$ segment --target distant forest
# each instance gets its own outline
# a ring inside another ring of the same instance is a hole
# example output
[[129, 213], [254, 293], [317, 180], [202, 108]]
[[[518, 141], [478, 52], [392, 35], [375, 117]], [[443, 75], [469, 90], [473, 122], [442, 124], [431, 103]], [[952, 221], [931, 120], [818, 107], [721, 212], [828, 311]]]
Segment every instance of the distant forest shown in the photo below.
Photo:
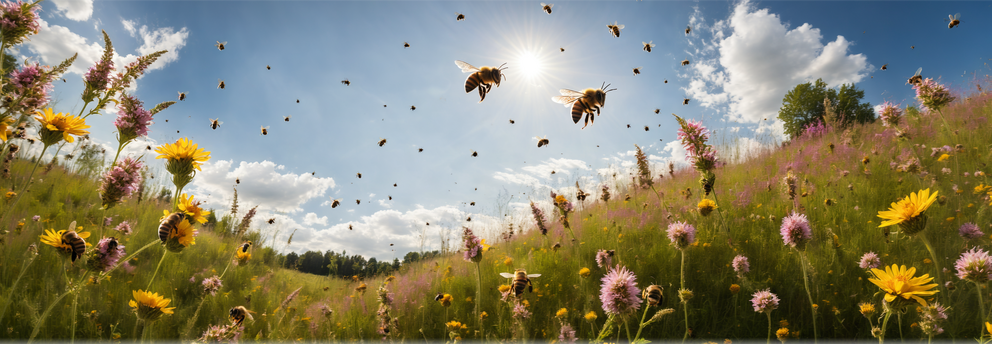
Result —
[[284, 261], [284, 268], [293, 269], [306, 273], [328, 276], [335, 276], [345, 278], [352, 278], [352, 276], [369, 277], [380, 275], [387, 275], [399, 269], [402, 265], [411, 263], [419, 260], [432, 258], [440, 255], [440, 251], [418, 252], [410, 252], [405, 255], [402, 263], [398, 258], [391, 261], [378, 261], [375, 257], [367, 259], [360, 255], [349, 256], [345, 251], [338, 253], [329, 250], [323, 253], [316, 251], [308, 251], [301, 255], [294, 252], [287, 254]]

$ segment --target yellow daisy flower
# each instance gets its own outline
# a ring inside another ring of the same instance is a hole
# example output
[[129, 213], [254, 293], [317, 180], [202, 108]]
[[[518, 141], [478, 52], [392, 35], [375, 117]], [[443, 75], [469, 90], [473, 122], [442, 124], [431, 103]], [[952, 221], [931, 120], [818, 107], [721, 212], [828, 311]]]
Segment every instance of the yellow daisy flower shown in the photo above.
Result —
[[[54, 113], [52, 108], [48, 108], [43, 111], [39, 110], [35, 110], [38, 115], [35, 119], [40, 122], [42, 127], [38, 134], [46, 145], [57, 143], [61, 138], [70, 143], [74, 142], [74, 138], [70, 135], [82, 136], [90, 133], [84, 128], [91, 128], [86, 124], [84, 119], [76, 116], [68, 115], [61, 113]], [[61, 137], [55, 136], [61, 132]]]
[[562, 308], [557, 311], [555, 316], [559, 318], [561, 318], [565, 316], [567, 316], [568, 311], [567, 308]]
[[178, 206], [179, 210], [185, 212], [188, 218], [191, 218], [197, 222], [203, 224], [207, 222], [206, 216], [211, 212], [203, 210], [200, 206], [203, 202], [199, 201], [194, 201], [194, 196], [183, 193], [181, 194]]
[[702, 216], [708, 216], [712, 211], [718, 207], [714, 201], [709, 199], [704, 199], [700, 201], [697, 205], [698, 210]]
[[12, 117], [8, 117], [0, 121], [0, 137], [3, 141], [7, 141], [8, 137], [8, 131], [10, 130], [14, 120]]
[[[72, 247], [69, 245], [62, 242], [62, 236], [68, 230], [61, 230], [57, 231], [53, 229], [47, 229], [44, 234], [39, 236], [42, 243], [56, 248], [68, 253], [72, 253]], [[91, 232], [77, 232], [77, 235], [84, 240], [91, 236]], [[93, 246], [89, 243], [86, 243], [87, 246]]]
[[596, 311], [591, 311], [584, 315], [584, 319], [591, 322], [596, 320], [598, 318], [595, 312]]
[[926, 301], [920, 296], [931, 296], [938, 292], [938, 290], [931, 290], [938, 284], [925, 284], [934, 280], [927, 274], [917, 278], [913, 276], [916, 271], [915, 267], [911, 267], [907, 269], [906, 265], [901, 266], [893, 264], [892, 266], [886, 266], [884, 271], [876, 268], [871, 270], [873, 277], [868, 280], [886, 292], [884, 300], [891, 303], [898, 298], [906, 300], [914, 300], [923, 306], [927, 306]]
[[132, 292], [134, 299], [129, 301], [129, 305], [134, 309], [139, 319], [146, 321], [153, 321], [158, 319], [164, 314], [173, 314], [174, 307], [167, 307], [172, 299], [167, 299], [157, 293], [153, 293], [141, 290], [136, 290]]
[[590, 276], [591, 274], [591, 270], [588, 268], [584, 268], [581, 268], [578, 273], [581, 277], [586, 278]]
[[925, 228], [926, 217], [921, 214], [936, 201], [938, 191], [930, 194], [929, 189], [925, 189], [904, 198], [895, 203], [891, 203], [890, 207], [888, 211], [879, 211], [877, 216], [885, 220], [879, 226], [879, 228], [899, 224], [904, 233], [908, 235], [916, 234]]
[[155, 151], [160, 154], [156, 159], [166, 158], [170, 161], [177, 161], [185, 163], [191, 163], [193, 168], [200, 170], [200, 166], [201, 162], [209, 161], [209, 152], [205, 152], [203, 148], [198, 148], [198, 145], [193, 143], [187, 138], [180, 138], [176, 143], [170, 144], [164, 144], [156, 148]]
[[167, 249], [176, 253], [180, 252], [185, 248], [194, 244], [195, 244], [195, 237], [198, 233], [198, 232], [187, 219], [183, 219], [169, 234], [165, 243]]
[[875, 314], [876, 310], [874, 304], [870, 302], [859, 303], [859, 309], [861, 314], [867, 318], [870, 318]]

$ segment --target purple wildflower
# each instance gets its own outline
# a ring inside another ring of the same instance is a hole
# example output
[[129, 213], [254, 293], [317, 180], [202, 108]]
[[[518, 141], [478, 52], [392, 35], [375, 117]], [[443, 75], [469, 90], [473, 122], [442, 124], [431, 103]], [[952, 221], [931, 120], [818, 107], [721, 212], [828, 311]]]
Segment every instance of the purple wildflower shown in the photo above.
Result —
[[945, 86], [936, 82], [932, 78], [928, 78], [917, 84], [914, 84], [913, 88], [916, 92], [916, 97], [921, 103], [925, 111], [933, 110], [938, 111], [955, 99], [950, 93]]
[[113, 218], [114, 217], [105, 217], [104, 220], [104, 226], [110, 226], [112, 224]]
[[695, 236], [696, 230], [693, 226], [683, 222], [676, 222], [669, 225], [667, 231], [667, 235], [673, 245], [680, 250], [685, 249], [687, 246], [695, 241]]
[[562, 343], [574, 343], [578, 339], [575, 337], [576, 332], [569, 324], [565, 324], [561, 327], [559, 336], [558, 341]]
[[108, 209], [119, 203], [125, 198], [130, 196], [134, 191], [138, 189], [142, 181], [140, 171], [143, 165], [139, 160], [135, 160], [128, 157], [120, 161], [104, 174], [100, 191], [104, 206]]
[[40, 221], [40, 215], [34, 215], [32, 218], [32, 220], [36, 222]]
[[738, 275], [742, 275], [749, 272], [749, 261], [747, 257], [742, 255], [738, 255], [732, 260], [732, 265], [734, 270]]
[[963, 279], [978, 283], [984, 283], [992, 279], [992, 257], [989, 256], [988, 252], [982, 249], [975, 247], [968, 251], [964, 252], [956, 262], [955, 267], [957, 271], [957, 276], [961, 279]]
[[751, 301], [755, 312], [762, 313], [767, 313], [777, 309], [780, 301], [776, 294], [770, 292], [770, 290], [766, 289], [759, 291], [755, 292]]
[[245, 327], [234, 324], [230, 325], [212, 325], [206, 330], [198, 341], [205, 343], [219, 342], [230, 343], [237, 343]]
[[205, 293], [209, 293], [212, 296], [216, 296], [216, 294], [220, 289], [223, 285], [221, 280], [218, 276], [214, 275], [214, 276], [204, 279], [202, 282], [203, 289]]
[[531, 312], [527, 310], [525, 306], [520, 303], [516, 303], [512, 311], [512, 316], [514, 319], [521, 320], [530, 318]]
[[612, 266], [612, 262], [613, 250], [608, 250], [610, 251], [599, 249], [596, 255], [596, 260], [598, 267], [603, 268], [608, 268]]
[[0, 28], [3, 29], [5, 46], [10, 47], [22, 43], [29, 34], [38, 34], [40, 26], [38, 22], [39, 18], [37, 14], [39, 7], [31, 2], [18, 1], [14, 2], [3, 1], [0, 5]]
[[119, 132], [119, 138], [120, 142], [124, 143], [138, 137], [147, 136], [148, 130], [148, 125], [153, 124], [151, 112], [143, 108], [143, 102], [134, 97], [127, 94], [121, 94], [118, 116], [114, 122]]
[[882, 121], [883, 126], [890, 127], [896, 127], [899, 123], [902, 115], [902, 111], [898, 105], [894, 105], [887, 101], [880, 106], [879, 113], [879, 117]]
[[466, 227], [463, 227], [463, 233], [462, 237], [463, 241], [463, 256], [464, 260], [478, 263], [482, 260], [481, 248], [482, 250], [481, 240], [474, 234], [472, 230]]
[[544, 223], [544, 215], [542, 210], [532, 201], [530, 204], [533, 216], [537, 222], [537, 225], [542, 235], [547, 235], [548, 230]]
[[709, 171], [716, 167], [718, 160], [716, 156], [716, 152], [712, 146], [706, 143], [710, 136], [709, 130], [698, 121], [692, 120], [684, 120], [680, 117], [676, 116], [679, 122], [680, 126], [677, 136], [686, 151], [686, 159], [690, 161], [698, 171]]
[[976, 224], [968, 222], [964, 224], [959, 227], [959, 235], [963, 238], [967, 240], [977, 239], [985, 235]]
[[802, 248], [812, 237], [810, 225], [805, 215], [794, 212], [792, 214], [784, 218], [780, 231], [783, 238], [784, 244], [788, 245], [795, 248]]
[[[4, 99], [4, 105], [14, 108], [23, 113], [32, 113], [46, 106], [49, 102], [49, 92], [54, 88], [45, 72], [45, 68], [36, 63], [34, 64], [25, 64], [21, 69], [11, 72], [10, 83], [13, 87], [13, 94], [8, 99]], [[16, 99], [20, 99], [20, 104], [7, 103]]]
[[333, 315], [333, 311], [330, 307], [325, 304], [323, 304], [320, 306], [320, 310], [322, 314], [326, 317], [331, 317], [329, 316]]
[[943, 328], [939, 325], [947, 319], [947, 307], [937, 302], [933, 302], [927, 307], [918, 308], [920, 315], [920, 320], [918, 324], [920, 328], [926, 335], [931, 336], [943, 333]]
[[642, 301], [639, 296], [641, 292], [636, 285], [636, 276], [624, 267], [618, 266], [609, 271], [602, 279], [602, 284], [600, 298], [605, 312], [609, 314], [618, 315], [626, 315], [638, 310]]
[[881, 264], [880, 259], [876, 253], [869, 251], [862, 256], [859, 262], [859, 267], [866, 270], [878, 268]]
[[811, 123], [809, 123], [804, 127], [802, 132], [801, 137], [810, 138], [814, 138], [822, 135], [830, 131], [823, 121], [818, 120]]
[[106, 237], [99, 241], [94, 250], [94, 256], [87, 262], [94, 271], [107, 271], [116, 266], [118, 262], [125, 254], [124, 246], [119, 243], [116, 238]]
[[128, 221], [123, 221], [114, 229], [124, 235], [129, 235], [133, 232], [131, 226]]
[[86, 72], [83, 79], [86, 86], [83, 96], [83, 101], [91, 101], [108, 88], [108, 86], [110, 79], [110, 74], [114, 68], [114, 64], [112, 60], [103, 58], [99, 61]]

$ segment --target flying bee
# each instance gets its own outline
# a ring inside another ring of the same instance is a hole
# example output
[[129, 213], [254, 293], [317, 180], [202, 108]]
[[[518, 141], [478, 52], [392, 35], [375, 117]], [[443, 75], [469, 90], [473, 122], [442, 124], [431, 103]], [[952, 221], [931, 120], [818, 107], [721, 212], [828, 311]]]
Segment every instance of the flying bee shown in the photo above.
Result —
[[542, 9], [545, 12], [550, 15], [552, 12], [552, 6], [553, 8], [554, 4], [549, 4], [541, 3]]
[[236, 184], [240, 184], [240, 178], [236, 178]]
[[656, 108], [654, 111], [655, 114], [659, 114], [660, 113], [660, 109]]
[[683, 103], [683, 105], [688, 105], [688, 104], [690, 100], [689, 98], [684, 98]]
[[387, 140], [383, 138], [381, 138], [377, 143], [379, 147], [383, 147], [386, 144]]
[[435, 296], [434, 301], [439, 301], [443, 298], [443, 294], [439, 293]]
[[362, 176], [362, 174], [360, 173], [356, 173], [357, 176], [360, 180]]
[[214, 45], [221, 51], [222, 51], [225, 49], [225, 45], [227, 44], [226, 40], [225, 42], [215, 41], [218, 42]]
[[390, 195], [388, 195], [388, 200], [392, 200], [392, 196]]
[[184, 101], [186, 98], [187, 92], [178, 92], [178, 97], [179, 101]]
[[271, 218], [267, 220], [267, 223], [270, 224], [274, 224], [275, 220], [275, 218]]
[[633, 71], [634, 75], [639, 75], [640, 73], [640, 69], [644, 67], [635, 67], [637, 68], [633, 68]]
[[266, 66], [267, 70], [271, 70], [271, 67], [268, 65]]
[[224, 81], [220, 79], [218, 79], [218, 84], [217, 88], [221, 89], [225, 89], [226, 86]]
[[506, 62], [498, 67], [491, 67], [485, 66], [478, 68], [463, 61], [456, 60], [455, 64], [460, 68], [463, 73], [471, 73], [465, 81], [465, 90], [467, 94], [478, 87], [480, 96], [480, 103], [483, 101], [486, 95], [491, 89], [493, 85], [499, 88], [501, 80], [506, 78], [502, 71], [506, 69]]
[[297, 99], [296, 102], [298, 105], [300, 103], [299, 99]]
[[475, 206], [476, 205], [474, 201], [472, 202], [470, 202], [470, 206]]
[[552, 175], [556, 174], [556, 172], [557, 171], [553, 170], [551, 172]]
[[554, 252], [555, 252], [562, 247], [561, 246], [560, 242], [556, 243], [555, 243], [552, 248]]
[[252, 242], [250, 241], [245, 241], [240, 247], [241, 252], [243, 253], [247, 253], [252, 244]]
[[642, 291], [642, 298], [646, 299], [650, 306], [657, 306], [661, 305], [664, 299], [663, 292], [663, 287], [656, 285], [652, 285]]
[[561, 96], [552, 97], [552, 101], [565, 105], [566, 107], [571, 106], [571, 114], [573, 121], [576, 125], [584, 113], [586, 114], [584, 128], [589, 124], [594, 122], [594, 114], [598, 116], [600, 113], [600, 108], [605, 106], [606, 93], [617, 89], [607, 89], [608, 85], [604, 82], [603, 86], [599, 89], [586, 88], [583, 92], [579, 92], [567, 89], [560, 89]]
[[685, 66], [690, 64], [690, 61], [687, 59], [686, 59], [681, 62], [681, 66]]
[[350, 223], [348, 227], [350, 229], [348, 230], [353, 230], [353, 227]]
[[516, 269], [514, 273], [499, 273], [503, 277], [512, 279], [511, 290], [515, 297], [519, 297], [524, 291], [525, 287], [529, 292], [533, 292], [533, 287], [530, 278], [540, 277], [542, 274], [527, 274], [525, 270], [521, 269]]
[[356, 199], [356, 205], [360, 205], [360, 199]]
[[397, 185], [395, 182], [393, 186], [396, 187], [397, 187]]
[[408, 48], [411, 46], [406, 42], [404, 42], [403, 46], [405, 47], [403, 48]]
[[210, 127], [214, 130], [216, 130], [223, 122], [218, 119], [210, 119]]
[[537, 145], [539, 148], [549, 144], [549, 140], [546, 137], [542, 138], [538, 136], [537, 139], [538, 139], [538, 143]]
[[652, 48], [656, 46], [656, 44], [653, 44], [653, 41], [648, 42], [644, 42], [642, 41], [643, 46], [643, 50], [646, 52], [651, 52]]
[[953, 15], [949, 15], [949, 19], [948, 17], [949, 22], [948, 27], [949, 29], [954, 27], [960, 24], [959, 18], [960, 14], [961, 13], [958, 13]]
[[75, 222], [72, 222], [69, 227], [70, 229], [63, 233], [61, 239], [62, 244], [67, 245], [71, 247], [71, 260], [74, 262], [77, 258], [81, 257], [85, 253], [86, 245], [85, 241], [72, 229], [75, 227]]
[[423, 152], [423, 148], [418, 148], [418, 152]]
[[292, 116], [290, 115], [286, 115], [288, 116], [284, 116], [284, 120], [285, 122], [289, 122]]
[[333, 199], [331, 205], [332, 208], [335, 208], [340, 205], [340, 199]]
[[473, 157], [477, 157], [478, 155], [478, 153], [476, 151], [472, 150], [471, 156]]
[[685, 34], [687, 35], [691, 33], [691, 27], [687, 25], [686, 29], [685, 30]]
[[261, 126], [261, 135], [263, 135], [263, 136], [268, 134], [268, 126]]
[[629, 124], [627, 124], [627, 128], [631, 128], [631, 125]]
[[411, 111], [415, 111], [416, 109], [416, 107], [415, 106], [411, 106], [410, 109]]
[[514, 124], [516, 122], [512, 119], [510, 119], [509, 122], [510, 124]]
[[667, 79], [665, 79], [664, 82], [666, 85], [668, 83]]
[[252, 312], [248, 310], [242, 306], [237, 306], [230, 309], [229, 314], [230, 312], [230, 317], [235, 326], [235, 327], [240, 326], [245, 319], [246, 318], [252, 321], [255, 321], [251, 315]]
[[910, 47], [912, 48], [910, 49], [915, 49], [915, 45]]
[[455, 11], [456, 15], [456, 21], [461, 21], [465, 20], [465, 16], [463, 14], [456, 12]]
[[347, 86], [350, 86], [351, 82], [347, 79], [345, 79], [341, 81], [341, 83]]
[[884, 64], [881, 68], [881, 70], [887, 70], [887, 64]]
[[468, 216], [466, 221], [469, 222], [471, 222], [471, 216]]
[[618, 25], [616, 20], [614, 24], [609, 24], [607, 25], [610, 32], [614, 37], [619, 37], [622, 29], [624, 28], [624, 25]]
[[176, 212], [171, 214], [161, 221], [158, 234], [161, 241], [164, 242], [168, 240], [169, 236], [186, 217], [186, 214], [183, 212]]
[[564, 52], [566, 50], [562, 47], [560, 47], [560, 52]]
[[644, 126], [644, 130], [647, 131], [649, 131], [649, 126]]
[[907, 84], [918, 85], [916, 84], [922, 83], [923, 79], [921, 75], [922, 70], [921, 66], [912, 77], [908, 79]]

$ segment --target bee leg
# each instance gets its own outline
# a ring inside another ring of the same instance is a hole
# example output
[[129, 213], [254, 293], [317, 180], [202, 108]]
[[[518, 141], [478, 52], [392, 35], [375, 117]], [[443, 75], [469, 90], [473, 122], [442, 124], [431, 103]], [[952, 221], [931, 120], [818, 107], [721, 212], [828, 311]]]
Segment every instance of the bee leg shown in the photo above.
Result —
[[478, 91], [479, 89], [480, 99], [480, 104], [483, 100], [484, 102], [484, 99], [488, 90], [485, 86], [486, 85], [480, 85]]

